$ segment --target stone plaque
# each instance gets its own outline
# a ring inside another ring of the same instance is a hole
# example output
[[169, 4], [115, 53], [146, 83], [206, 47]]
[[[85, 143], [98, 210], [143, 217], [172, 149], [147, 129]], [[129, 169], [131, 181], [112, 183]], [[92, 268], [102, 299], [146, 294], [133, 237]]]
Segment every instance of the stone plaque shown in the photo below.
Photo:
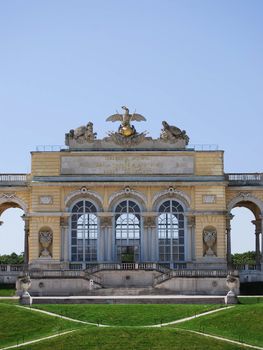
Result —
[[39, 196], [39, 204], [46, 205], [52, 204], [53, 202], [53, 197], [51, 196], [46, 195], [44, 196]]
[[203, 198], [203, 203], [207, 204], [211, 204], [216, 203], [216, 195], [204, 195]]
[[176, 156], [168, 155], [163, 156], [151, 155], [139, 156], [140, 155], [119, 155], [75, 156], [64, 156], [61, 160], [61, 174], [68, 175], [116, 175], [147, 174], [156, 175], [160, 174], [164, 175], [167, 174], [171, 175], [190, 174], [194, 174], [194, 160], [193, 156]]

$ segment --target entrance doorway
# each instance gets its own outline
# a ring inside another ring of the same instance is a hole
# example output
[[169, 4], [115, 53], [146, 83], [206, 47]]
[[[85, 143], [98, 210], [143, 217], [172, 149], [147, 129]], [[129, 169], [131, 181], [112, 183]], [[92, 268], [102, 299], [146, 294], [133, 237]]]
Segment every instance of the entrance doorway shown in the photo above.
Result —
[[138, 246], [118, 246], [117, 249], [118, 261], [120, 261], [122, 263], [134, 263], [137, 259], [138, 261]]

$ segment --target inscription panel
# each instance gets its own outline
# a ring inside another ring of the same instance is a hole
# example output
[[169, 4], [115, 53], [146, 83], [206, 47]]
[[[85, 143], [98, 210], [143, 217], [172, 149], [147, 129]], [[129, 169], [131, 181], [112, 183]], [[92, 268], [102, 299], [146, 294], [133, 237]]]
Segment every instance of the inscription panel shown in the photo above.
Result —
[[65, 156], [61, 158], [61, 174], [68, 175], [89, 175], [93, 174], [97, 175], [102, 174], [110, 175], [119, 174], [117, 175], [146, 174], [150, 174], [154, 175], [161, 174], [185, 174], [189, 175], [194, 173], [194, 158], [191, 156], [140, 156], [130, 155], [124, 156], [100, 155], [98, 156]]

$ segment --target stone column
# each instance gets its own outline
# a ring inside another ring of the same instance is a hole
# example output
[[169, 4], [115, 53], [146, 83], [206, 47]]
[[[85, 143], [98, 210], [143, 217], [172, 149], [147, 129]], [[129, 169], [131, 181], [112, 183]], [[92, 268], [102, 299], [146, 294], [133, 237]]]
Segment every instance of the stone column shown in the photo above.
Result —
[[99, 239], [98, 246], [98, 260], [100, 261], [113, 262], [114, 260], [114, 251], [112, 233], [113, 217], [113, 213], [99, 213], [100, 223], [100, 231], [98, 239]]
[[29, 241], [29, 217], [28, 217], [24, 214], [22, 217], [22, 218], [24, 222], [24, 266], [25, 270], [28, 270], [29, 256]]
[[263, 217], [261, 214], [259, 217], [261, 221], [261, 271], [263, 271]]
[[259, 270], [260, 270], [261, 266], [260, 261], [261, 261], [260, 246], [260, 242], [261, 224], [261, 220], [259, 219], [255, 220], [252, 220], [252, 222], [255, 226], [255, 243], [256, 261], [256, 269]]
[[234, 217], [235, 216], [230, 213], [226, 218], [226, 232], [227, 250], [226, 257], [227, 261], [227, 265], [230, 269], [232, 267], [231, 250], [231, 221]]
[[187, 216], [187, 226], [188, 242], [184, 242], [187, 243], [187, 253], [186, 260], [194, 261], [195, 259], [195, 216]]
[[157, 215], [156, 213], [144, 213], [143, 218], [143, 231], [144, 241], [142, 247], [143, 247], [142, 258], [145, 262], [154, 262], [158, 260], [158, 237], [156, 229]]
[[68, 230], [69, 226], [68, 219], [70, 218], [64, 216], [60, 218], [61, 236], [61, 253], [60, 260], [64, 262], [68, 262], [69, 260], [69, 234]]

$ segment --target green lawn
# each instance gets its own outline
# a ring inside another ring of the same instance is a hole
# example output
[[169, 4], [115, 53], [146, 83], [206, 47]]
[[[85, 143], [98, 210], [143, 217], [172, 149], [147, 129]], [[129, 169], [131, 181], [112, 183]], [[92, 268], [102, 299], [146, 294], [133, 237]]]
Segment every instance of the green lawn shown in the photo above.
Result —
[[263, 303], [263, 296], [255, 297], [256, 296], [250, 297], [245, 297], [239, 296], [238, 299], [240, 304], [254, 304]]
[[38, 313], [26, 308], [22, 309], [13, 304], [6, 303], [2, 302], [0, 305], [0, 347], [11, 345], [38, 338], [74, 328], [81, 327], [81, 325], [57, 318]]
[[188, 332], [187, 330], [195, 330], [224, 337], [259, 346], [263, 346], [263, 303], [256, 298], [242, 298], [242, 304], [237, 305], [230, 309], [172, 326], [156, 328], [141, 328], [137, 326], [173, 321], [223, 306], [219, 305], [178, 305], [172, 304], [144, 305], [37, 305], [36, 307], [65, 315], [74, 318], [98, 323], [112, 324], [116, 327], [95, 327], [84, 325], [39, 313], [28, 308], [17, 308], [17, 301], [11, 300], [5, 301], [0, 299], [0, 348], [11, 345], [60, 333], [72, 329], [73, 333], [42, 341], [22, 348], [26, 350], [115, 350], [199, 350], [203, 349], [214, 350], [239, 350], [243, 347]]
[[227, 310], [197, 319], [186, 322], [175, 327], [193, 330], [220, 336], [254, 345], [263, 346], [263, 303], [251, 303], [249, 304], [244, 304], [238, 305], [231, 309]]
[[133, 326], [150, 325], [168, 322], [187, 317], [221, 307], [221, 305], [194, 305], [172, 304], [142, 304], [136, 305], [132, 304], [124, 305], [126, 304], [114, 305], [91, 305], [87, 304], [71, 305], [54, 305], [51, 304], [47, 305], [34, 305], [34, 307], [59, 314], [65, 316], [80, 320], [108, 325], [123, 326]]
[[124, 350], [198, 350], [240, 350], [240, 347], [224, 342], [201, 336], [193, 334], [187, 333], [181, 330], [162, 328], [153, 329], [123, 328], [86, 328], [73, 333], [69, 334], [57, 339], [47, 340], [37, 344], [23, 347], [24, 350], [46, 350], [48, 349], [57, 350]]
[[15, 296], [16, 291], [15, 286], [15, 285], [4, 284], [0, 284], [0, 297], [2, 296], [6, 297], [7, 296]]

